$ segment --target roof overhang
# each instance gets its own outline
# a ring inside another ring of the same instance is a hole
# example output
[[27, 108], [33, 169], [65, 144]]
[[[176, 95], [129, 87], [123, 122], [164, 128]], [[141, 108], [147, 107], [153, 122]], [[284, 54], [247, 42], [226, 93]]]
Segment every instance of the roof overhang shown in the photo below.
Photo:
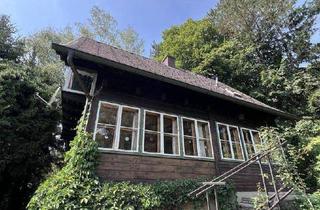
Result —
[[300, 118], [292, 114], [287, 113], [280, 110], [259, 106], [255, 104], [249, 102], [234, 98], [229, 97], [225, 95], [210, 91], [193, 85], [187, 84], [183, 82], [158, 75], [139, 69], [104, 58], [73, 48], [63, 45], [55, 43], [52, 43], [52, 48], [60, 55], [67, 56], [68, 52], [73, 51], [74, 55], [74, 58], [81, 59], [104, 65], [109, 66], [126, 71], [150, 78], [165, 82], [185, 88], [212, 96], [241, 105], [257, 110], [261, 111], [288, 119], [293, 120], [299, 120]]

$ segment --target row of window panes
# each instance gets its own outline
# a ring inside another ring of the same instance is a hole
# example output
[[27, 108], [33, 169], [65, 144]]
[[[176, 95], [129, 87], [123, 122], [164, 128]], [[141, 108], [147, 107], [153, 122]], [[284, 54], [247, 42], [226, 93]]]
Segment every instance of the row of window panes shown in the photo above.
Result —
[[[95, 138], [101, 148], [118, 150], [137, 151], [138, 139], [139, 109], [130, 107], [102, 102], [99, 107], [97, 124]], [[145, 112], [143, 135], [143, 152], [173, 155], [180, 155], [179, 140], [179, 129], [177, 116], [150, 111]], [[261, 146], [261, 142], [258, 131], [241, 128], [242, 137], [245, 148], [243, 148], [238, 127], [221, 123], [217, 123], [219, 141], [221, 150], [221, 155], [223, 159], [245, 160], [244, 154], [246, 153], [249, 158], [259, 150]], [[206, 157], [213, 157], [212, 145], [209, 127], [209, 122], [186, 118], [182, 118], [183, 150], [185, 156]]]
[[[137, 151], [138, 139], [139, 109], [125, 106], [102, 102], [101, 102], [99, 106], [95, 135], [95, 139], [101, 148], [117, 150]], [[180, 155], [179, 140], [179, 132], [178, 117], [176, 116], [150, 111], [145, 111], [143, 135], [143, 152], [148, 153], [175, 155]], [[204, 121], [199, 121], [194, 119], [182, 118], [183, 124], [183, 131], [184, 153], [186, 156], [207, 157], [213, 157], [213, 153], [209, 128], [209, 123]]]
[[248, 158], [252, 157], [256, 153], [261, 149], [262, 143], [258, 131], [253, 130], [244, 128], [241, 128], [241, 132], [244, 146], [244, 149], [241, 143], [240, 133], [237, 126], [227, 125], [228, 124], [217, 123], [218, 136], [221, 150], [221, 154], [222, 158], [226, 159], [243, 160], [245, 159], [244, 154], [246, 153]]

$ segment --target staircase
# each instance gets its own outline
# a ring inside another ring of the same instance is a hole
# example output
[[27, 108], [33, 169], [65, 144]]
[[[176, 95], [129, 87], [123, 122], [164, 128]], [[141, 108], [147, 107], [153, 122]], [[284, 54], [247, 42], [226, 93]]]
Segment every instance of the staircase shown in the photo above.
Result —
[[[206, 194], [207, 201], [208, 205], [208, 210], [219, 210], [217, 198], [217, 193], [216, 189], [218, 186], [225, 185], [225, 181], [229, 178], [243, 170], [253, 164], [258, 163], [260, 170], [263, 187], [266, 194], [268, 195], [264, 205], [266, 209], [271, 210], [276, 209], [280, 209], [280, 203], [294, 190], [291, 188], [289, 188], [283, 185], [278, 189], [278, 187], [274, 175], [273, 167], [272, 162], [270, 156], [271, 153], [278, 149], [280, 149], [284, 160], [286, 160], [284, 151], [282, 146], [286, 143], [286, 141], [282, 142], [279, 141], [278, 145], [277, 145], [265, 150], [263, 150], [256, 154], [246, 161], [236, 166], [228, 171], [208, 182], [203, 182], [201, 186], [187, 195], [192, 196], [198, 197], [202, 195], [202, 194]], [[264, 174], [264, 171], [261, 162], [262, 159], [267, 159], [267, 162], [273, 188], [273, 194], [269, 195], [267, 186]], [[215, 200], [213, 208], [209, 204], [209, 199], [208, 192], [213, 189]], [[252, 203], [248, 202], [240, 202], [240, 206], [242, 206], [242, 209], [253, 209]]]

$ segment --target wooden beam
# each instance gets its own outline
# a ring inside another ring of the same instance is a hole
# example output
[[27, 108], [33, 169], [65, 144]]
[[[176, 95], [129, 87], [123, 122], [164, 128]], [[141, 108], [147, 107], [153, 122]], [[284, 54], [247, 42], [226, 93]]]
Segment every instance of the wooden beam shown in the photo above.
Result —
[[68, 52], [67, 58], [67, 62], [69, 66], [70, 66], [72, 71], [74, 74], [74, 75], [82, 90], [85, 94], [87, 98], [91, 98], [90, 93], [87, 89], [80, 77], [80, 76], [73, 62], [74, 51], [70, 50]]

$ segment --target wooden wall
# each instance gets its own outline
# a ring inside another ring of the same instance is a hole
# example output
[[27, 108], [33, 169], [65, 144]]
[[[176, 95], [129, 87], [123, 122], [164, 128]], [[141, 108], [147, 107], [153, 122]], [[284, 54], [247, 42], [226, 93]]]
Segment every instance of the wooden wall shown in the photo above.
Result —
[[139, 181], [146, 182], [150, 182], [160, 180], [170, 180], [187, 178], [210, 177], [215, 176], [214, 162], [210, 161], [197, 160], [173, 158], [156, 157], [136, 155], [117, 154], [107, 153], [102, 152], [100, 155], [98, 168], [97, 169], [97, 173], [101, 178], [110, 180], [119, 181], [125, 180], [139, 182]]

